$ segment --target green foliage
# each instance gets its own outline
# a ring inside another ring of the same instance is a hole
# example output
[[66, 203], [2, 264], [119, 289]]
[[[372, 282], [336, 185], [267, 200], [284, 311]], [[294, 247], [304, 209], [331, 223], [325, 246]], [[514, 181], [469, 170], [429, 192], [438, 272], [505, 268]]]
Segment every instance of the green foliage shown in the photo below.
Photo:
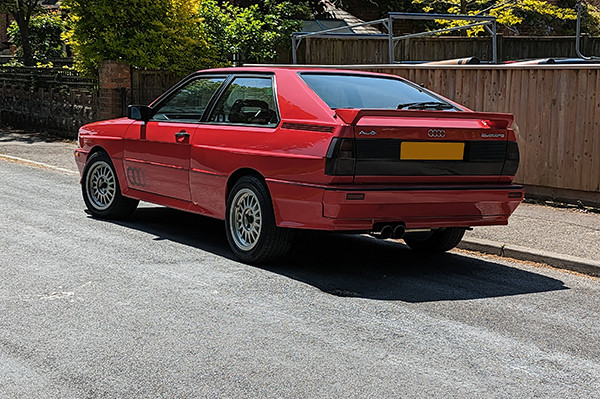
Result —
[[94, 73], [102, 60], [120, 60], [134, 67], [150, 69], [162, 69], [184, 74], [200, 68], [218, 66], [219, 62], [215, 58], [216, 50], [208, 41], [203, 22], [198, 13], [202, 0], [92, 0], [63, 0], [62, 5], [69, 13], [69, 29], [65, 36], [74, 51], [77, 69], [89, 73]]
[[334, 0], [333, 2], [340, 8], [346, 10], [352, 14], [365, 21], [388, 17], [387, 16], [387, 12], [423, 12], [419, 5], [413, 4], [412, 0]]
[[74, 50], [76, 66], [79, 70], [94, 73], [102, 60], [120, 60], [134, 67], [150, 69], [163, 69], [183, 74], [195, 70], [229, 64], [235, 54], [244, 62], [262, 62], [274, 59], [278, 46], [289, 45], [291, 33], [300, 29], [302, 18], [310, 18], [311, 12], [308, 2], [267, 0], [247, 7], [239, 7], [227, 2], [221, 4], [215, 0], [122, 0], [118, 2], [111, 0], [63, 0], [62, 5], [68, 12], [69, 28], [65, 37]]
[[[59, 14], [55, 13], [42, 13], [32, 16], [29, 22], [29, 41], [31, 48], [33, 60], [37, 63], [46, 63], [49, 59], [63, 57], [63, 42], [61, 39], [64, 29], [64, 23]], [[13, 21], [8, 28], [8, 36], [10, 41], [17, 46], [16, 56], [20, 58], [23, 57], [22, 39], [20, 29], [16, 21]]]
[[23, 65], [30, 66], [34, 65], [34, 60], [32, 54], [29, 36], [29, 23], [33, 15], [39, 13], [43, 10], [39, 5], [39, 0], [0, 0], [0, 12], [8, 13], [14, 18], [19, 28], [20, 43], [23, 56]]
[[311, 11], [308, 2], [299, 2], [266, 0], [260, 4], [254, 4], [247, 7], [239, 7], [228, 3], [219, 7], [217, 0], [204, 0], [200, 8], [200, 15], [204, 21], [210, 42], [218, 49], [218, 58], [223, 61], [232, 59], [235, 54], [244, 62], [264, 62], [272, 60], [276, 54], [278, 47], [289, 46], [291, 34], [301, 29], [301, 19], [311, 18]]
[[[576, 14], [574, 9], [575, 1], [568, 0], [560, 1], [557, 6], [541, 0], [413, 0], [413, 3], [421, 6], [424, 12], [457, 14], [461, 13], [461, 6], [465, 7], [467, 15], [483, 14], [497, 17], [498, 22], [516, 34], [524, 33], [536, 35], [556, 35], [573, 34], [575, 26]], [[584, 16], [589, 28], [598, 27], [598, 20], [594, 20], [593, 13], [589, 12]], [[447, 27], [463, 25], [465, 21], [445, 21], [436, 21], [443, 27]], [[482, 26], [468, 30], [468, 35], [478, 35], [484, 31]]]
[[0, 0], [0, 12], [8, 13], [14, 16], [19, 13], [24, 12], [38, 11], [42, 9], [39, 6], [39, 0]]

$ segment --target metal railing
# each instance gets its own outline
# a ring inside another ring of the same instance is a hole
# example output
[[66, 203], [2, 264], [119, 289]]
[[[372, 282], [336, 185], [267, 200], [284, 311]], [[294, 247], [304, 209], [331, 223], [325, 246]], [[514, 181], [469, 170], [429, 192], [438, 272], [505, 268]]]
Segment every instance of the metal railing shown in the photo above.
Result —
[[[481, 26], [492, 36], [492, 63], [498, 64], [497, 37], [497, 22], [494, 16], [472, 15], [438, 14], [416, 13], [409, 13], [389, 12], [387, 18], [375, 20], [358, 24], [329, 29], [317, 32], [304, 33], [298, 32], [292, 34], [292, 53], [293, 63], [297, 65], [297, 52], [301, 43], [302, 39], [312, 37], [388, 37], [388, 56], [390, 65], [395, 63], [394, 50], [399, 41], [412, 38], [432, 35], [471, 28]], [[393, 31], [393, 26], [394, 20], [451, 20], [478, 21], [470, 24], [418, 33], [394, 36]], [[382, 24], [387, 30], [388, 34], [367, 34], [345, 33], [336, 33], [339, 31], [366, 26], [377, 25]]]
[[583, 6], [579, 0], [575, 7], [577, 13], [576, 32], [576, 52], [578, 57], [584, 60], [600, 60], [600, 58], [596, 57], [591, 57], [583, 55], [580, 48], [581, 34], [581, 21]]

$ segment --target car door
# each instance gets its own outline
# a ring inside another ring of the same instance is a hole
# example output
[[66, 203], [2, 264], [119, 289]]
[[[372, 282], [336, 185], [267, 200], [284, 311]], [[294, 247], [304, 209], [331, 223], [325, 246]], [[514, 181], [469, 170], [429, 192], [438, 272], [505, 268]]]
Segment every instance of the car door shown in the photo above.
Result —
[[186, 201], [191, 201], [189, 181], [191, 141], [204, 112], [212, 98], [227, 76], [199, 76], [188, 81], [161, 100], [153, 107], [152, 118], [147, 122], [134, 125], [126, 133], [124, 144], [124, 166], [129, 188]]
[[274, 75], [270, 74], [240, 74], [229, 79], [211, 107], [211, 111], [198, 129], [193, 141], [191, 171], [190, 175], [192, 200], [195, 205], [202, 209], [205, 214], [217, 217], [224, 217], [227, 179], [232, 172], [241, 168], [257, 168], [257, 164], [268, 164], [273, 158], [266, 155], [273, 146], [272, 139], [280, 120], [275, 93]]

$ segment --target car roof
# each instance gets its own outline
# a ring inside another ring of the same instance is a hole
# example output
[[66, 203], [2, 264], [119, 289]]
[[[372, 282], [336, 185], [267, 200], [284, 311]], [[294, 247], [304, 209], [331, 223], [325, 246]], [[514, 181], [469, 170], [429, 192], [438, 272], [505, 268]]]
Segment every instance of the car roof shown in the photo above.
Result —
[[314, 67], [310, 66], [302, 67], [295, 65], [277, 65], [275, 66], [252, 66], [230, 67], [200, 70], [196, 73], [205, 73], [209, 72], [214, 73], [236, 73], [245, 72], [272, 73], [283, 72], [287, 73], [310, 72], [336, 73], [347, 74], [358, 74], [372, 76], [379, 76], [392, 77], [402, 79], [400, 76], [386, 74], [350, 69], [342, 69], [334, 67], [330, 68], [324, 67]]

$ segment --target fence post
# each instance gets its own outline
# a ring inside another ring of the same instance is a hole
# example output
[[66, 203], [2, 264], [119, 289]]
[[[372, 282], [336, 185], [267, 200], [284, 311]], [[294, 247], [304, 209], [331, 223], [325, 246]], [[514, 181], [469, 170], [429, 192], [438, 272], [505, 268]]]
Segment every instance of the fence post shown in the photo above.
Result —
[[110, 119], [124, 116], [126, 111], [125, 107], [127, 103], [127, 94], [131, 87], [131, 68], [127, 65], [121, 62], [115, 61], [104, 61], [100, 64], [99, 71], [99, 119]]

